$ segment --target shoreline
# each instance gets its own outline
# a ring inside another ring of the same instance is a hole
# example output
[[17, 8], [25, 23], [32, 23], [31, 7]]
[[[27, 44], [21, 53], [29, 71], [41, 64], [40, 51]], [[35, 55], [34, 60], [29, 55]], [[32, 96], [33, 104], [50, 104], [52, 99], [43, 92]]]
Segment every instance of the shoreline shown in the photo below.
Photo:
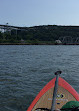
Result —
[[0, 43], [0, 45], [79, 45], [79, 42], [78, 44], [72, 43], [74, 44], [61, 44], [49, 43]]

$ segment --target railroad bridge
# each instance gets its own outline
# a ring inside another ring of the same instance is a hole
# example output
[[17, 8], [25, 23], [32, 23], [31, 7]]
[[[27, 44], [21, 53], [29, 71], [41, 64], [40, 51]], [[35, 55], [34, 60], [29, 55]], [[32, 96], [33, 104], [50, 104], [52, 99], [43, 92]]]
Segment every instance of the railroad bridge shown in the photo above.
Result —
[[79, 44], [79, 37], [66, 36], [61, 36], [63, 37], [59, 37], [59, 39], [62, 43], [63, 44]]

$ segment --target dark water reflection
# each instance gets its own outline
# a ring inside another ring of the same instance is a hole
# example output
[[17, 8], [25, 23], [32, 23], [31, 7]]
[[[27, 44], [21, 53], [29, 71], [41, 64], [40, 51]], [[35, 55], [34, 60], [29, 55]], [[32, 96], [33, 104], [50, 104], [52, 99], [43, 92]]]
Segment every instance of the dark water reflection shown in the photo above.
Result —
[[79, 46], [55, 46], [49, 45], [51, 46], [45, 45], [22, 45], [16, 46], [18, 45], [1, 45], [0, 48], [0, 110], [3, 111], [26, 111], [31, 102], [42, 88], [54, 77], [54, 72], [58, 70], [62, 70], [63, 72], [61, 76], [62, 77], [72, 85], [79, 94]]

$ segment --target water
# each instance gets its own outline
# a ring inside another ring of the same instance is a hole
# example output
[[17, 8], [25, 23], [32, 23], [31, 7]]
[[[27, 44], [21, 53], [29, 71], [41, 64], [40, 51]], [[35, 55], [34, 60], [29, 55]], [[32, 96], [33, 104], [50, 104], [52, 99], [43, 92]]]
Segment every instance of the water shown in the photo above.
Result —
[[0, 48], [0, 111], [26, 111], [28, 107], [31, 103], [32, 101], [38, 93], [51, 79], [55, 77], [54, 74], [54, 72], [58, 70], [62, 70], [63, 72], [61, 76], [62, 77], [73, 86], [78, 93], [79, 93], [79, 46], [75, 46], [71, 45], [72, 46], [58, 45], [35, 45], [1, 45]]

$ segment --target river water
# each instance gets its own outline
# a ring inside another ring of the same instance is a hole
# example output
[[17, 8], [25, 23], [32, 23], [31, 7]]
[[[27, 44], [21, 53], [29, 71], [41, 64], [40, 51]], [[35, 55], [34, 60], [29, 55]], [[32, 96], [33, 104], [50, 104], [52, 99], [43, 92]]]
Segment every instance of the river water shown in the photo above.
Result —
[[62, 72], [61, 77], [63, 78], [73, 86], [78, 93], [79, 93], [79, 46], [77, 45], [36, 45], [0, 45], [0, 111], [26, 111], [28, 107], [31, 103], [32, 101], [38, 93], [51, 79], [55, 77], [54, 74], [54, 72], [58, 70], [62, 70], [63, 74]]

